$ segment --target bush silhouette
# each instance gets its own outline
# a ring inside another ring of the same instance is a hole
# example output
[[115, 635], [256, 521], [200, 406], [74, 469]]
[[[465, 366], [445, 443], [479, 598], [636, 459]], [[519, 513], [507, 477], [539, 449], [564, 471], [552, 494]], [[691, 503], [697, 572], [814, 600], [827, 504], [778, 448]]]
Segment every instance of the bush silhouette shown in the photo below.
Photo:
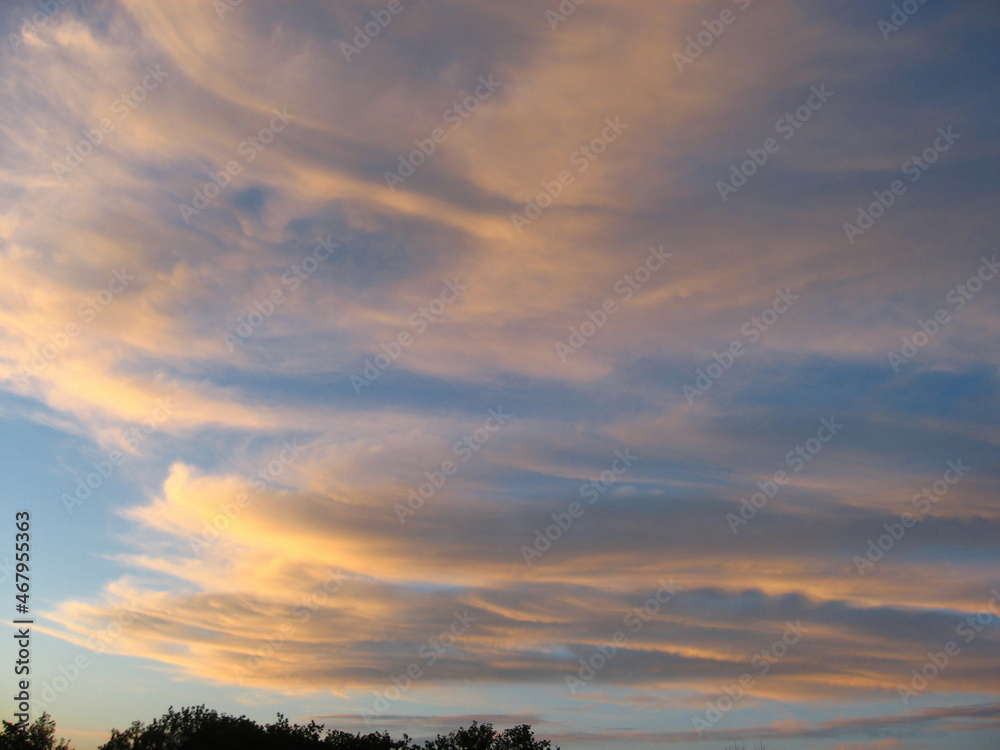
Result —
[[65, 740], [55, 741], [55, 723], [47, 713], [43, 713], [41, 717], [37, 718], [30, 726], [3, 721], [3, 730], [0, 734], [0, 750], [71, 750]]
[[[419, 745], [405, 734], [401, 740], [393, 740], [388, 733], [352, 734], [336, 730], [324, 731], [324, 727], [312, 721], [307, 725], [296, 725], [280, 714], [276, 722], [262, 726], [244, 716], [235, 717], [198, 706], [175, 711], [172, 707], [161, 717], [147, 724], [135, 721], [127, 731], [113, 730], [111, 738], [99, 750], [555, 750], [547, 740], [536, 740], [529, 725], [520, 725], [498, 733], [489, 723], [479, 724], [475, 721], [469, 728], [462, 728]], [[20, 750], [20, 746], [11, 746], [11, 750]]]
[[[124, 732], [113, 728], [110, 740], [98, 750], [561, 750], [546, 740], [536, 740], [529, 725], [519, 725], [498, 733], [490, 723], [473, 722], [468, 728], [461, 728], [420, 745], [404, 734], [401, 740], [393, 740], [388, 733], [352, 734], [336, 730], [324, 731], [324, 726], [313, 721], [306, 725], [294, 725], [279, 713], [276, 722], [262, 726], [244, 716], [236, 717], [216, 712], [202, 705], [174, 711], [173, 706], [161, 717], [146, 724], [136, 721]], [[55, 722], [45, 713], [29, 726], [3, 721], [3, 730], [0, 734], [0, 750], [72, 750], [65, 740], [55, 741]], [[724, 750], [746, 750], [746, 745], [730, 745]], [[763, 743], [757, 743], [753, 750], [765, 750]]]

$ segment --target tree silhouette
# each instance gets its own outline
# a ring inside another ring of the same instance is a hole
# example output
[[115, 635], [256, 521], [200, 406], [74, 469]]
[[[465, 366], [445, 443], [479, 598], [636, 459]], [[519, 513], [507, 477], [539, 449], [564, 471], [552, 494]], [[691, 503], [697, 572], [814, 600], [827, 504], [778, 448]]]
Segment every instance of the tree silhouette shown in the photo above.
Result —
[[127, 731], [113, 730], [111, 738], [99, 750], [555, 750], [547, 740], [536, 741], [529, 725], [520, 725], [499, 733], [489, 723], [479, 724], [475, 721], [469, 728], [462, 728], [419, 745], [406, 735], [401, 740], [393, 740], [388, 733], [352, 734], [337, 730], [324, 731], [324, 727], [313, 721], [306, 725], [296, 725], [280, 714], [276, 722], [261, 726], [245, 716], [235, 717], [211, 710], [202, 705], [174, 711], [173, 706], [161, 717], [147, 724], [135, 721]]
[[55, 738], [55, 723], [48, 713], [44, 713], [29, 726], [3, 721], [3, 730], [0, 734], [0, 750], [71, 750], [65, 740], [61, 739], [57, 742]]
[[457, 730], [446, 736], [439, 735], [435, 740], [425, 742], [423, 750], [550, 750], [552, 744], [546, 740], [539, 741], [535, 739], [529, 725], [519, 725], [498, 734], [489, 723], [479, 724], [474, 721], [470, 727]]
[[[276, 722], [262, 726], [245, 716], [235, 717], [208, 709], [203, 705], [175, 710], [171, 706], [165, 715], [146, 724], [136, 720], [126, 731], [112, 729], [110, 740], [98, 750], [561, 750], [546, 740], [536, 740], [530, 726], [522, 724], [498, 733], [489, 722], [481, 724], [475, 721], [469, 726], [418, 744], [405, 734], [401, 740], [393, 740], [388, 733], [352, 734], [337, 730], [329, 730], [324, 734], [324, 726], [312, 721], [307, 725], [295, 725], [279, 713]], [[55, 740], [55, 723], [49, 714], [45, 713], [29, 726], [3, 721], [3, 730], [0, 734], [0, 750], [73, 750], [64, 739]], [[746, 745], [731, 745], [724, 750], [746, 750]], [[763, 743], [757, 743], [753, 750], [765, 750]]]

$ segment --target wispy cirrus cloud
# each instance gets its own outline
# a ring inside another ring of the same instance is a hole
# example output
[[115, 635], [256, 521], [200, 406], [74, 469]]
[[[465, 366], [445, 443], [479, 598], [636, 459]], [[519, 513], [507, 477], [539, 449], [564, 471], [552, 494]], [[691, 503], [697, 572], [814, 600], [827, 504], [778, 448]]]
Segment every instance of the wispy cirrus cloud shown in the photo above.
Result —
[[[989, 9], [928, 7], [888, 41], [877, 30], [883, 9], [834, 9], [819, 3], [753, 3], [683, 72], [671, 57], [728, 4], [587, 1], [554, 30], [535, 2], [412, 4], [350, 62], [338, 47], [371, 12], [368, 3], [243, 3], [221, 20], [210, 2], [107, 1], [65, 8], [17, 48], [3, 48], [0, 370], [6, 415], [110, 448], [163, 397], [179, 405], [133, 473], [140, 493], [101, 512], [124, 533], [109, 553], [121, 571], [50, 607], [48, 632], [81, 645], [123, 598], [136, 603], [137, 619], [113, 646], [118, 655], [152, 660], [180, 677], [236, 691], [235, 669], [289, 617], [297, 628], [240, 689], [336, 703], [307, 713], [347, 714], [385, 684], [459, 610], [479, 617], [408, 696], [422, 713], [465, 714], [519, 689], [546, 695], [533, 717], [569, 743], [693, 743], [689, 719], [793, 619], [813, 630], [738, 710], [740, 729], [715, 727], [710, 737], [867, 742], [914, 727], [992, 729], [993, 709], [927, 708], [907, 719], [897, 712], [895, 686], [985, 605], [996, 582], [997, 301], [991, 286], [959, 308], [947, 296], [994, 254], [996, 119], [984, 102], [996, 19]], [[583, 700], [550, 697], [666, 575], [685, 589], [606, 667], [584, 697], [603, 717], [578, 732], [560, 725], [560, 710], [583, 710]], [[953, 458], [972, 465], [969, 475], [865, 577], [851, 562]], [[715, 182], [821, 84], [837, 92], [729, 202], [719, 202]], [[627, 447], [643, 457], [529, 570], [518, 550]], [[841, 227], [946, 125], [962, 137], [853, 245]], [[499, 405], [514, 417], [403, 527], [392, 509]], [[995, 693], [996, 631], [993, 624], [933, 684], [940, 701], [984, 701]], [[660, 245], [672, 258], [573, 356], [559, 358], [559, 343]], [[384, 179], [486, 76], [500, 84], [402, 185]], [[941, 307], [954, 319], [898, 373], [886, 356]], [[793, 477], [737, 537], [724, 520], [779, 469]], [[685, 399], [683, 385], [737, 340], [747, 349], [696, 403]], [[801, 471], [792, 472], [790, 455], [831, 415], [849, 427]], [[403, 331], [414, 339], [372, 387], [357, 393], [350, 379]], [[293, 611], [335, 569], [348, 583], [300, 624]], [[522, 231], [510, 221], [566, 170], [574, 177]], [[236, 348], [225, 337], [278, 289], [288, 295]], [[294, 438], [303, 454], [255, 488], [252, 476]], [[467, 289], [427, 326], [421, 314], [453, 278]], [[743, 331], [786, 288], [799, 297], [777, 321]], [[323, 241], [338, 249], [305, 278], [286, 276]], [[195, 216], [182, 212], [208, 184], [226, 183]], [[627, 711], [628, 731], [598, 732], [613, 711]], [[19, 29], [25, 2], [2, 12], [2, 31]], [[609, 119], [628, 124], [613, 142], [595, 146]], [[115, 272], [135, 277], [105, 302], [101, 295]], [[261, 136], [276, 111], [289, 113], [289, 126]], [[467, 686], [479, 703], [455, 705], [457, 686]], [[209, 528], [217, 539], [199, 552], [190, 543]], [[68, 175], [52, 166], [89, 150]], [[777, 703], [799, 719], [768, 723]], [[509, 700], [496, 716], [522, 715]]]

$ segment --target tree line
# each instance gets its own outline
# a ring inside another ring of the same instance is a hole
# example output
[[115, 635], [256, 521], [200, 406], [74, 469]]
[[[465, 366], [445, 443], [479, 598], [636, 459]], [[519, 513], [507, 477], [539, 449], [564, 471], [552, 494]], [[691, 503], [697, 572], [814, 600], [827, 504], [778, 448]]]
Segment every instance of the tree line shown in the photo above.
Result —
[[[174, 711], [173, 706], [162, 716], [148, 723], [136, 721], [126, 730], [112, 729], [110, 739], [98, 750], [561, 750], [546, 740], [536, 740], [529, 725], [520, 725], [501, 731], [494, 729], [492, 724], [473, 722], [470, 726], [418, 743], [405, 734], [399, 739], [393, 739], [388, 732], [351, 733], [325, 728], [313, 721], [306, 725], [293, 724], [279, 713], [276, 722], [261, 725], [245, 716], [237, 717], [216, 712], [202, 705]], [[46, 712], [28, 726], [4, 721], [0, 741], [0, 750], [73, 750], [65, 740], [56, 738], [56, 724]]]

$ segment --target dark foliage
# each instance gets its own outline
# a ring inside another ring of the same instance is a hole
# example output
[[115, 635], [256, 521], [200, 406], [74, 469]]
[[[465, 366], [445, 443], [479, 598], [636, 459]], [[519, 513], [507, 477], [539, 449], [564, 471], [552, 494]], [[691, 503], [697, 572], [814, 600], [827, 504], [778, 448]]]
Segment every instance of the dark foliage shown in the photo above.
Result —
[[3, 721], [3, 730], [0, 734], [0, 750], [71, 750], [66, 742], [61, 739], [57, 742], [55, 738], [55, 723], [48, 714], [44, 713], [29, 726]]
[[419, 745], [405, 735], [399, 740], [393, 740], [388, 733], [351, 734], [336, 730], [324, 731], [324, 726], [312, 722], [307, 725], [295, 725], [279, 714], [277, 722], [262, 726], [244, 716], [235, 717], [197, 706], [176, 711], [172, 708], [160, 718], [146, 724], [135, 722], [126, 731], [112, 730], [112, 738], [99, 750], [555, 750], [548, 741], [535, 739], [529, 726], [522, 725], [500, 732], [494, 730], [491, 724], [473, 724]]

